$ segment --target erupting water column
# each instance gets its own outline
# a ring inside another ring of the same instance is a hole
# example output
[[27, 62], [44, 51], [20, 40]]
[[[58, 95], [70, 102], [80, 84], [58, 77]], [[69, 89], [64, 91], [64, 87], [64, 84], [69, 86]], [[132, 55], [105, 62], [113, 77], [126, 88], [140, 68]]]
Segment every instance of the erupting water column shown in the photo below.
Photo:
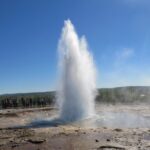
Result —
[[60, 83], [59, 88], [57, 93], [58, 97], [58, 101], [60, 104], [60, 118], [65, 121], [76, 121], [76, 120], [85, 118], [90, 117], [94, 114], [94, 101], [96, 94], [96, 70], [93, 61], [92, 56], [89, 52], [88, 50], [86, 41], [84, 37], [80, 38], [78, 36], [75, 30], [73, 25], [70, 20], [66, 20], [68, 21], [65, 21], [58, 47], [59, 51], [59, 56], [60, 78]]

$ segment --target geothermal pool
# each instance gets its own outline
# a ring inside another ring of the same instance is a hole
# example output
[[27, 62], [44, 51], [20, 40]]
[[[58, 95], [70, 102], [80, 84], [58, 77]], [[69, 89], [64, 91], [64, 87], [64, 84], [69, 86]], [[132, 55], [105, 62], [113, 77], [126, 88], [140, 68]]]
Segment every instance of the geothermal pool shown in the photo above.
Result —
[[5, 110], [1, 110], [0, 125], [0, 127], [13, 127], [17, 126], [30, 127], [49, 127], [60, 126], [65, 125], [67, 128], [67, 126], [91, 128], [105, 127], [112, 128], [150, 128], [150, 106], [146, 105], [103, 105], [97, 104], [96, 111], [96, 115], [93, 116], [93, 117], [68, 123], [65, 123], [61, 120], [54, 119], [55, 117], [56, 119], [59, 114], [59, 112], [58, 108], [53, 108], [31, 109]]
[[[96, 108], [96, 115], [95, 115], [90, 118], [85, 119], [76, 121], [74, 122], [66, 123], [66, 125], [63, 121], [59, 120], [55, 119], [57, 120], [50, 119], [51, 120], [50, 122], [48, 117], [45, 123], [38, 119], [37, 120], [39, 121], [35, 122], [35, 126], [41, 123], [41, 126], [55, 126], [63, 124], [67, 126], [68, 125], [74, 126], [77, 127], [83, 127], [96, 128], [100, 127], [117, 128], [150, 128], [150, 111], [149, 107], [145, 106], [107, 106], [103, 105]], [[103, 110], [102, 108], [103, 106]], [[116, 108], [117, 107], [119, 108]], [[133, 107], [135, 108], [132, 108]]]

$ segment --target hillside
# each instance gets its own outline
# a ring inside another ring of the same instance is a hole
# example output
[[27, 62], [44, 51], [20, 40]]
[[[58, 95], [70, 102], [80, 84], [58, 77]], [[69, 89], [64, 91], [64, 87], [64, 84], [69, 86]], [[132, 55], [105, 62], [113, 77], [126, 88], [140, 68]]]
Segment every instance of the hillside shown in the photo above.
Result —
[[98, 93], [96, 100], [99, 102], [108, 103], [150, 103], [150, 87], [148, 86], [129, 86], [127, 87], [108, 88], [100, 89], [99, 88]]
[[[106, 88], [98, 89], [98, 92], [96, 100], [97, 102], [106, 103], [111, 103], [115, 104], [116, 103], [150, 103], [150, 87], [142, 86], [129, 86], [127, 87], [108, 88]], [[39, 92], [37, 93], [24, 93], [10, 94], [0, 95], [0, 108], [4, 108], [21, 107], [42, 107], [51, 105], [55, 103], [55, 92]]]

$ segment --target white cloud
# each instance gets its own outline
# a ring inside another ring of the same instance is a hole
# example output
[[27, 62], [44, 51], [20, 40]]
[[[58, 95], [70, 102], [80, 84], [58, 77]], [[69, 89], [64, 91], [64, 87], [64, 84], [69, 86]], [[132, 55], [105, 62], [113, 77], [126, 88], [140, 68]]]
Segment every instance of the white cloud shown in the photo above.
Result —
[[137, 63], [133, 63], [132, 60], [133, 59], [137, 60], [136, 59], [136, 53], [135, 49], [131, 48], [122, 48], [122, 49], [115, 51], [113, 57], [114, 57], [113, 60], [110, 65], [113, 67], [109, 68], [109, 66], [105, 71], [104, 73], [102, 70], [101, 74], [100, 81], [99, 80], [100, 87], [110, 87], [127, 86], [150, 86], [150, 70], [148, 67], [145, 71], [145, 68], [137, 65]]
[[119, 60], [126, 60], [131, 57], [132, 57], [134, 53], [134, 49], [130, 48], [123, 48], [122, 50], [117, 52], [116, 55], [116, 59]]
[[116, 69], [120, 69], [118, 68], [122, 67], [122, 65], [127, 63], [134, 55], [134, 49], [130, 48], [124, 48], [118, 51], [117, 50], [115, 54], [114, 58], [115, 56], [114, 63], [114, 67], [116, 67]]
[[113, 69], [109, 70], [106, 70], [108, 71], [104, 73], [106, 74], [101, 74], [101, 76], [100, 83], [102, 87], [116, 87], [120, 86], [141, 85], [150, 86], [150, 70], [148, 69], [145, 71], [144, 71], [135, 64], [132, 63], [131, 60], [134, 59], [135, 54], [135, 50], [132, 48], [122, 48], [122, 49], [115, 52], [114, 55]]

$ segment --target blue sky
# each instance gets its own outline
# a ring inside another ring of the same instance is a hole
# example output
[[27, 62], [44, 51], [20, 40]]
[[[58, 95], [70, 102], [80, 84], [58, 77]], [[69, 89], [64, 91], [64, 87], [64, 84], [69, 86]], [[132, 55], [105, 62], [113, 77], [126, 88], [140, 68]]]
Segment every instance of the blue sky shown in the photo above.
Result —
[[74, 25], [79, 35], [85, 35], [94, 58], [98, 71], [97, 87], [110, 87], [132, 85], [150, 85], [150, 24], [150, 0], [67, 0], [1, 0], [0, 3], [0, 94], [5, 93], [30, 92], [37, 91], [47, 91], [55, 89], [57, 84], [57, 46], [61, 31], [65, 20], [69, 18]]

